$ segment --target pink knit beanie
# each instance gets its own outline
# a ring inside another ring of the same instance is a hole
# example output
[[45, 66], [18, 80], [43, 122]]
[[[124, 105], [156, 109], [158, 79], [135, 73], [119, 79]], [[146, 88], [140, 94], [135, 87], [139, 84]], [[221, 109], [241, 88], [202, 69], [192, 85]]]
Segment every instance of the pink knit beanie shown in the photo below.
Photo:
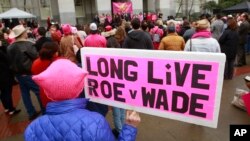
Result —
[[64, 24], [62, 27], [62, 28], [64, 35], [70, 35], [72, 33], [71, 29], [71, 25], [67, 24]]
[[39, 74], [32, 77], [32, 78], [44, 91], [46, 96], [53, 101], [59, 101], [72, 99], [77, 98], [82, 91], [84, 87], [84, 79], [87, 73], [82, 69], [72, 62], [66, 59], [59, 59], [54, 62], [43, 72]]

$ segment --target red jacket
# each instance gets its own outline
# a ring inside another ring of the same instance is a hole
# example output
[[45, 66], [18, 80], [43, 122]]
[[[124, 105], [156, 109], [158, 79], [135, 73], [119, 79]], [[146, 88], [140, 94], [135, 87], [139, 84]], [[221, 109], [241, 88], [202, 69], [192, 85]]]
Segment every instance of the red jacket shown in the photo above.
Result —
[[[33, 63], [31, 69], [32, 75], [36, 75], [39, 74], [48, 68], [51, 63], [59, 58], [60, 57], [57, 57], [52, 60], [42, 60], [39, 58], [36, 59]], [[45, 94], [43, 90], [44, 89], [39, 88], [40, 90], [40, 96], [43, 108], [44, 107], [46, 107], [47, 103], [52, 101], [45, 95]]]

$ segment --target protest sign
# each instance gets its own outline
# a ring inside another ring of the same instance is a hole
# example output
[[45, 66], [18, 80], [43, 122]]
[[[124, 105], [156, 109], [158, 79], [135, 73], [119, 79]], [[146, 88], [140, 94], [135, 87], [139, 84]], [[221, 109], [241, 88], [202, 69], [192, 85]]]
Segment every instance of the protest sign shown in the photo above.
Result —
[[117, 2], [112, 2], [113, 8], [113, 13], [116, 14], [131, 13], [133, 13], [132, 2], [123, 2], [125, 3]]
[[83, 65], [83, 69], [89, 73], [85, 81], [85, 89], [86, 97], [91, 99], [91, 101], [122, 108], [135, 110], [144, 113], [153, 115], [182, 121], [215, 128], [217, 127], [220, 106], [225, 60], [225, 55], [221, 53], [176, 52], [174, 51], [163, 51], [124, 49], [92, 48], [83, 48], [81, 51]]

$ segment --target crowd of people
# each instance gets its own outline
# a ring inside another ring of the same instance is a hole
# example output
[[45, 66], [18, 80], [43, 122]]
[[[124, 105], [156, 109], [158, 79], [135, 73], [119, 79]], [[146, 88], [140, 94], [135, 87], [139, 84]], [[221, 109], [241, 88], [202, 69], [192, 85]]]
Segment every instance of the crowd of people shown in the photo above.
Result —
[[[235, 66], [239, 67], [246, 64], [245, 48], [249, 40], [247, 40], [250, 27], [247, 13], [235, 15], [222, 16], [218, 14], [214, 17], [210, 17], [206, 15], [202, 15], [199, 20], [193, 21], [189, 21], [184, 16], [183, 21], [176, 21], [173, 16], [169, 16], [167, 20], [162, 20], [162, 13], [158, 17], [141, 14], [132, 17], [129, 15], [114, 15], [112, 19], [110, 15], [95, 16], [92, 23], [84, 25], [77, 24], [75, 26], [65, 23], [60, 24], [52, 21], [48, 18], [47, 23], [47, 27], [35, 24], [30, 28], [23, 22], [11, 29], [0, 23], [0, 95], [6, 114], [13, 115], [19, 113], [21, 110], [14, 108], [12, 100], [12, 86], [15, 81], [19, 83], [22, 99], [30, 120], [34, 120], [42, 113], [43, 115], [29, 125], [25, 133], [25, 140], [60, 140], [68, 138], [71, 140], [115, 140], [116, 137], [120, 140], [135, 140], [140, 117], [138, 113], [124, 110], [116, 107], [112, 107], [113, 119], [115, 128], [112, 131], [105, 118], [109, 109], [107, 105], [90, 102], [85, 98], [83, 89], [84, 87], [83, 80], [87, 73], [81, 69], [81, 65], [80, 48], [85, 47], [117, 48], [177, 51], [225, 53], [226, 59], [224, 79], [232, 79]], [[37, 98], [40, 105], [40, 112], [34, 108], [30, 95], [30, 91], [33, 91]], [[57, 132], [47, 129], [54, 129], [55, 127]], [[41, 132], [45, 133], [44, 136], [40, 136]], [[62, 122], [67, 124], [60, 125]]]

